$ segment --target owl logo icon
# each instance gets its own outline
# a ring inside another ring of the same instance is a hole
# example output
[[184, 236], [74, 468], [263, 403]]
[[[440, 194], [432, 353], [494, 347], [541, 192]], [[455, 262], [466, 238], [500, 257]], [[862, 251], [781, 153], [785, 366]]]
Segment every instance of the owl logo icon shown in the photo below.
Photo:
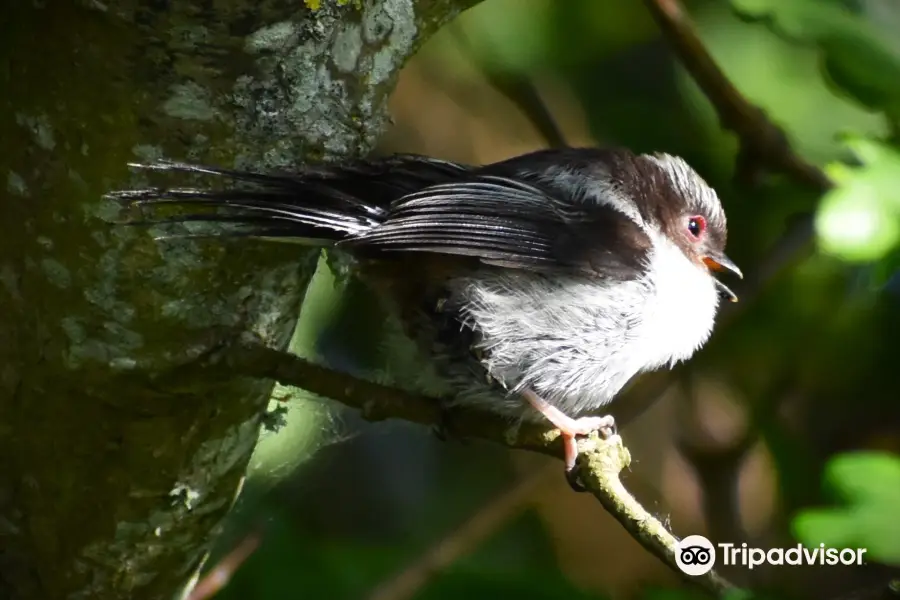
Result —
[[715, 566], [715, 547], [706, 537], [698, 535], [691, 535], [678, 542], [675, 555], [677, 565], [682, 572], [691, 576], [699, 576], [707, 573]]

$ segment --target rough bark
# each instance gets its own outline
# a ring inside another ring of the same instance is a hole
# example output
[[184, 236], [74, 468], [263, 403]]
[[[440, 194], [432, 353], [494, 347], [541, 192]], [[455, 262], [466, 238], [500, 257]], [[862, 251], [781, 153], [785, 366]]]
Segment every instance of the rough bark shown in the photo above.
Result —
[[220, 245], [201, 241], [157, 244], [143, 231], [111, 225], [118, 211], [100, 198], [109, 189], [148, 182], [126, 170], [125, 162], [163, 156], [250, 167], [281, 167], [312, 159], [332, 159], [367, 152], [387, 122], [386, 99], [400, 67], [426, 37], [474, 0], [333, 0], [113, 1], [86, 0], [81, 3], [18, 2], [4, 8], [0, 37], [3, 58], [0, 131], [5, 151], [0, 158], [0, 597], [13, 599], [98, 598], [169, 598], [201, 562], [214, 530], [231, 505], [257, 437], [272, 383], [228, 376], [204, 363], [206, 358], [250, 330], [276, 349], [287, 346], [316, 256], [261, 244]]

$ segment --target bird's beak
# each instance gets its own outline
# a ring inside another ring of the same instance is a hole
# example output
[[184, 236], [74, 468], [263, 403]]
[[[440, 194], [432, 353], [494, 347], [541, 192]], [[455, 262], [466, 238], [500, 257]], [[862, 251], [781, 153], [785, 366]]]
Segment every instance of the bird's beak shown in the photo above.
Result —
[[[711, 271], [720, 272], [727, 271], [742, 279], [743, 275], [741, 271], [733, 261], [723, 254], [712, 254], [706, 256], [702, 259], [704, 263]], [[732, 302], [737, 302], [738, 298], [734, 292], [723, 283], [716, 278], [716, 283], [722, 293]]]

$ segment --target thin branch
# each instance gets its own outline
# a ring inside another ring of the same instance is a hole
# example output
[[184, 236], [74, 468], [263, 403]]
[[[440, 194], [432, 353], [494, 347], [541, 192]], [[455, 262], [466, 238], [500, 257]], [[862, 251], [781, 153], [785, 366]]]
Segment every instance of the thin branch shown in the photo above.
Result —
[[562, 457], [562, 444], [557, 430], [533, 423], [524, 423], [520, 426], [511, 425], [508, 419], [484, 410], [469, 408], [444, 408], [438, 399], [420, 395], [359, 378], [309, 362], [295, 355], [266, 347], [256, 340], [253, 334], [245, 333], [241, 341], [209, 358], [214, 368], [226, 368], [235, 374], [274, 380], [284, 385], [294, 386], [358, 410], [362, 418], [372, 422], [390, 419], [399, 419], [425, 425], [445, 424], [452, 431], [466, 437], [498, 441], [513, 448], [533, 451], [556, 457]]
[[701, 40], [679, 0], [645, 0], [646, 5], [672, 48], [715, 109], [723, 127], [736, 133], [740, 141], [739, 168], [748, 168], [754, 163], [787, 174], [797, 181], [823, 192], [831, 188], [833, 184], [821, 169], [805, 160], [794, 151], [784, 131], [770, 120], [763, 110], [749, 102], [735, 87], [716, 63]]
[[258, 532], [252, 532], [245, 537], [207, 573], [202, 577], [188, 595], [186, 600], [207, 600], [215, 596], [230, 580], [239, 567], [256, 551], [262, 541]]
[[[628, 491], [622, 483], [618, 473], [630, 464], [630, 457], [619, 436], [614, 436], [597, 451], [583, 452], [579, 459], [581, 481], [610, 514], [647, 550], [662, 561], [675, 573], [682, 574], [675, 559], [678, 540], [666, 529], [665, 525], [648, 512]], [[697, 585], [713, 595], [720, 598], [738, 589], [733, 584], [717, 574], [714, 569], [704, 575], [695, 577], [685, 577], [686, 581]], [[603, 451], [603, 447], [616, 449], [611, 451]]]
[[500, 529], [508, 522], [523, 512], [533, 497], [533, 492], [545, 483], [552, 470], [558, 476], [558, 465], [550, 464], [531, 473], [524, 477], [480, 509], [464, 523], [447, 536], [441, 539], [420, 557], [395, 576], [377, 586], [367, 600], [407, 600], [414, 597], [433, 577], [480, 544], [493, 533]]
[[[265, 347], [250, 334], [244, 334], [241, 340], [217, 355], [209, 357], [209, 368], [226, 369], [232, 374], [275, 380], [283, 385], [295, 386], [360, 410], [363, 419], [373, 421], [394, 418], [430, 425], [441, 423], [447, 425], [460, 437], [482, 439], [514, 448], [538, 452], [559, 458], [563, 455], [559, 431], [537, 423], [510, 424], [509, 420], [494, 413], [475, 408], [458, 408], [442, 412], [439, 400], [402, 391], [313, 364], [295, 355]], [[637, 541], [676, 572], [680, 573], [675, 558], [677, 540], [658, 519], [644, 509], [622, 484], [618, 474], [630, 465], [630, 455], [618, 435], [601, 441], [596, 435], [579, 441], [579, 476], [585, 486]], [[685, 579], [717, 596], [736, 588], [711, 570], [707, 575]]]
[[563, 147], [567, 146], [564, 134], [540, 94], [533, 81], [526, 76], [499, 71], [488, 66], [475, 50], [464, 30], [458, 24], [450, 27], [460, 50], [473, 64], [495, 89], [517, 106], [551, 147]]

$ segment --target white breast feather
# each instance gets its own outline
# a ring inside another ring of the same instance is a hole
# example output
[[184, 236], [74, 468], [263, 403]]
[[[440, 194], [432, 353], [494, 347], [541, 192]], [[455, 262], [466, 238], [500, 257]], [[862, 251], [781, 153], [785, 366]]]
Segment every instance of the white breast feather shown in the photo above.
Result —
[[647, 275], [654, 290], [646, 306], [643, 341], [646, 346], [644, 354], [648, 363], [643, 370], [655, 369], [668, 363], [670, 367], [676, 363], [690, 358], [708, 339], [712, 330], [720, 298], [713, 279], [706, 268], [693, 263], [669, 240], [659, 235], [650, 234], [654, 243]]
[[606, 405], [635, 374], [687, 359], [710, 337], [719, 298], [711, 276], [665, 239], [654, 235], [654, 250], [649, 254], [646, 276], [636, 281], [612, 284], [571, 277], [550, 280], [522, 272], [502, 274], [491, 279], [469, 280], [458, 290], [468, 301], [467, 317], [472, 319], [483, 336], [482, 348], [487, 354], [486, 364], [493, 376], [504, 382], [513, 391], [506, 400], [488, 399], [473, 389], [468, 399], [464, 393], [460, 402], [491, 402], [492, 409], [520, 415], [526, 403], [514, 392], [527, 386], [571, 416]]

